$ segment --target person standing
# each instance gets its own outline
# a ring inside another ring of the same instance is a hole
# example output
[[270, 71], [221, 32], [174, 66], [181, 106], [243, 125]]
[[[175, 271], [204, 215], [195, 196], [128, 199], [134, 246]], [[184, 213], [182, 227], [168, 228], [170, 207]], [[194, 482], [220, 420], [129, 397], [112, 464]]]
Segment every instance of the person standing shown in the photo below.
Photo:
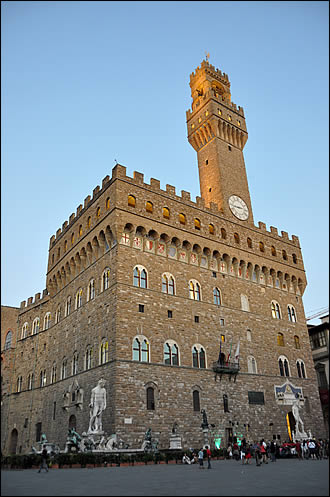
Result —
[[299, 441], [300, 440], [297, 440], [296, 445], [296, 453], [297, 451], [298, 460], [302, 460], [303, 459], [302, 455], [302, 451], [301, 444]]
[[204, 469], [203, 463], [204, 453], [203, 449], [202, 447], [198, 453], [199, 468], [202, 469]]
[[261, 451], [261, 447], [258, 442], [255, 442], [254, 447], [253, 445], [255, 456], [256, 462], [256, 466], [261, 466], [262, 458]]
[[211, 469], [211, 452], [209, 446], [206, 446], [206, 453], [208, 464], [208, 469]]
[[46, 445], [44, 445], [43, 448], [41, 455], [42, 457], [42, 461], [39, 468], [38, 473], [40, 473], [42, 469], [45, 469], [47, 473], [48, 471], [48, 466], [47, 462], [48, 454], [46, 447]]
[[271, 461], [274, 462], [276, 462], [276, 443], [274, 440], [271, 442], [270, 449]]

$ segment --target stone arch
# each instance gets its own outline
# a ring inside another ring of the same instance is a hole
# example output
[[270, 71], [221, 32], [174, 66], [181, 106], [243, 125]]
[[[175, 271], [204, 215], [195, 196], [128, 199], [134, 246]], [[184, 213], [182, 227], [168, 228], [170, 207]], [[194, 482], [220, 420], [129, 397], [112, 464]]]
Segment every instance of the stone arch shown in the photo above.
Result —
[[16, 454], [17, 450], [18, 436], [18, 432], [16, 428], [14, 428], [11, 432], [10, 436], [9, 449], [9, 453], [12, 454]]

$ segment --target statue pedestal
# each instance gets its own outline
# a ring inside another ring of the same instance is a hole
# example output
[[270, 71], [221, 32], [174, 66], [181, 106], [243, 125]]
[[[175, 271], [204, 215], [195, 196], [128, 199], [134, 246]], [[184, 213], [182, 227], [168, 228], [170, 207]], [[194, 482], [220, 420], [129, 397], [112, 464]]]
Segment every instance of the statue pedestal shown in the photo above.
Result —
[[172, 435], [170, 438], [170, 449], [182, 449], [182, 446], [181, 437], [176, 435]]
[[204, 448], [206, 445], [210, 447], [210, 445], [208, 437], [209, 430], [208, 428], [204, 428], [203, 430], [204, 442]]

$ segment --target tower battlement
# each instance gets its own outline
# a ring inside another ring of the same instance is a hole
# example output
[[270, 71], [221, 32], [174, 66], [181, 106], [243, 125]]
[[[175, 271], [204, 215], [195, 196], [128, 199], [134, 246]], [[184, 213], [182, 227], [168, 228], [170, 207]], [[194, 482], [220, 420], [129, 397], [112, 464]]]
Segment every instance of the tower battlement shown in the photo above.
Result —
[[221, 71], [220, 69], [216, 68], [207, 61], [203, 60], [201, 64], [201, 66], [198, 66], [195, 71], [190, 74], [190, 82], [200, 75], [201, 73], [206, 72], [223, 82], [225, 84], [230, 85], [229, 79], [227, 74]]
[[40, 292], [35, 294], [34, 299], [33, 297], [29, 297], [26, 302], [25, 300], [20, 303], [20, 309], [23, 310], [29, 309], [36, 305], [38, 305], [44, 303], [47, 299], [48, 301], [49, 297], [47, 289], [44, 289], [42, 293], [42, 297]]

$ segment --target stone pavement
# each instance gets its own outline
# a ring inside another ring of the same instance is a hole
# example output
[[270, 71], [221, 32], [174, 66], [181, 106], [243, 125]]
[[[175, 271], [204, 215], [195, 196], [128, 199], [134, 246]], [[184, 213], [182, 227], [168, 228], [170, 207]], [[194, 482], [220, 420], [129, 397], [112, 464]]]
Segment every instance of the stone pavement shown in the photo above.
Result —
[[113, 496], [117, 495], [136, 496], [140, 495], [171, 496], [175, 495], [190, 496], [226, 495], [231, 496], [272, 496], [329, 496], [328, 483], [329, 475], [328, 460], [311, 460], [301, 461], [294, 459], [281, 459], [274, 463], [264, 464], [260, 467], [256, 467], [254, 459], [249, 467], [236, 461], [212, 460], [212, 469], [200, 470], [198, 465], [171, 464], [83, 469], [54, 469], [38, 474], [37, 470], [2, 470], [1, 495], [6, 496]]

